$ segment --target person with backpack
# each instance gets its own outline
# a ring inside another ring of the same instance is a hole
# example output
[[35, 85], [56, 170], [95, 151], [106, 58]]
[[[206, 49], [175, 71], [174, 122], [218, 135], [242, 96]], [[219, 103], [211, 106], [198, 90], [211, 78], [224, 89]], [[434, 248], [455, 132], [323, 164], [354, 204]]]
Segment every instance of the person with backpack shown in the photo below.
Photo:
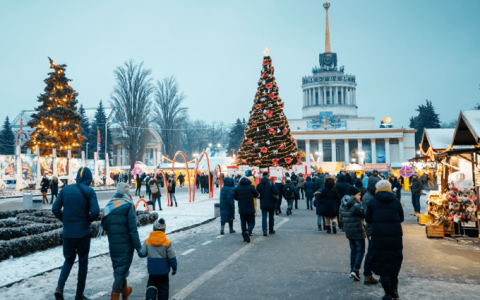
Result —
[[315, 185], [310, 176], [308, 176], [305, 183], [304, 184], [305, 194], [307, 205], [307, 209], [313, 210], [313, 200], [315, 189]]
[[274, 213], [279, 193], [278, 189], [275, 186], [269, 179], [269, 173], [264, 171], [262, 181], [257, 185], [256, 189], [260, 196], [260, 207], [262, 211], [262, 225], [263, 235], [267, 237], [267, 215], [268, 217], [268, 234], [275, 234], [274, 227]]
[[87, 298], [83, 295], [85, 288], [88, 269], [88, 257], [90, 246], [91, 222], [95, 221], [100, 212], [96, 194], [94, 189], [90, 187], [93, 177], [89, 168], [84, 167], [79, 170], [76, 179], [76, 184], [71, 184], [64, 187], [60, 192], [55, 202], [52, 207], [52, 212], [63, 224], [62, 239], [63, 237], [63, 253], [65, 260], [61, 270], [56, 290], [54, 294], [57, 300], [64, 300], [63, 293], [64, 287], [75, 261], [76, 256], [78, 255], [78, 280], [75, 300], [83, 300]]
[[283, 194], [283, 185], [282, 178], [280, 177], [276, 179], [275, 186], [279, 192], [278, 198], [276, 206], [276, 215], [282, 214], [281, 213], [281, 209]]
[[175, 193], [176, 182], [176, 178], [177, 177], [173, 176], [172, 177], [168, 179], [168, 190], [170, 201], [170, 206], [173, 207], [173, 200], [175, 203], [175, 207], [177, 207], [177, 203]]
[[233, 228], [233, 221], [235, 218], [234, 181], [233, 178], [226, 177], [223, 182], [223, 186], [220, 192], [220, 202], [221, 230], [219, 234], [224, 235], [225, 224], [228, 223], [229, 225], [230, 233], [234, 233], [236, 232]]
[[283, 188], [283, 195], [287, 201], [288, 205], [286, 214], [288, 215], [292, 214], [293, 202], [294, 201], [296, 197], [296, 193], [295, 188], [290, 179], [289, 178], [286, 182], [285, 186]]
[[162, 210], [161, 203], [161, 193], [158, 181], [157, 181], [156, 177], [154, 177], [150, 179], [147, 185], [149, 186], [152, 194], [153, 210], [155, 210], [155, 203], [158, 202], [159, 209], [160, 211]]
[[234, 199], [238, 201], [238, 209], [239, 211], [243, 238], [245, 242], [250, 243], [250, 237], [255, 226], [255, 217], [256, 213], [255, 198], [259, 196], [259, 194], [252, 183], [250, 179], [244, 176], [240, 180], [239, 184], [234, 190]]
[[290, 179], [291, 179], [292, 183], [297, 181], [297, 174], [296, 176], [295, 172], [292, 172]]
[[103, 230], [107, 232], [109, 245], [109, 253], [114, 271], [114, 281], [111, 293], [111, 299], [116, 300], [120, 299], [120, 295], [124, 299], [128, 299], [132, 292], [132, 287], [127, 285], [127, 277], [129, 274], [129, 270], [133, 260], [134, 251], [136, 250], [139, 256], [142, 248], [138, 233], [137, 226], [135, 206], [129, 193], [130, 185], [123, 183], [118, 183], [116, 193], [113, 197], [107, 204], [103, 212], [101, 224]]

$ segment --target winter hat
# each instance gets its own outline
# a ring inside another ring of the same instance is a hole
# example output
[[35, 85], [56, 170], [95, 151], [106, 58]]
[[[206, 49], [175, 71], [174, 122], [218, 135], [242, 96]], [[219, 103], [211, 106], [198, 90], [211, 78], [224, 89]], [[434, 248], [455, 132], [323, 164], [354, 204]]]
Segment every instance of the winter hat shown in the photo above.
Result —
[[268, 172], [264, 172], [263, 175], [263, 177], [269, 177], [269, 173]]
[[156, 231], [161, 231], [165, 232], [166, 228], [166, 224], [164, 219], [162, 218], [160, 218], [160, 219], [154, 222], [153, 226], [153, 230]]
[[348, 194], [351, 195], [355, 195], [361, 192], [359, 189], [353, 186], [350, 186], [348, 190]]
[[289, 179], [287, 179], [286, 182], [287, 184], [291, 184], [293, 182]]
[[246, 177], [251, 176], [252, 176], [252, 174], [251, 170], [246, 170], [245, 172], [245, 176], [248, 176]]
[[122, 183], [118, 183], [117, 186], [116, 192], [119, 194], [128, 194], [129, 192], [130, 186], [126, 183], [120, 182]]

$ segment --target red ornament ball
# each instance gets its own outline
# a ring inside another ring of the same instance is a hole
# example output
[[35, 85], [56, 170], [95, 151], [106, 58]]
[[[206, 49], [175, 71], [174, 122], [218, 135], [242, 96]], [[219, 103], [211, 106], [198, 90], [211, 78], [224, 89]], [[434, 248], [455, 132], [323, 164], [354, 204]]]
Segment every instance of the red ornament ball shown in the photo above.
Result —
[[265, 147], [262, 147], [260, 151], [263, 153], [265, 153], [269, 150]]

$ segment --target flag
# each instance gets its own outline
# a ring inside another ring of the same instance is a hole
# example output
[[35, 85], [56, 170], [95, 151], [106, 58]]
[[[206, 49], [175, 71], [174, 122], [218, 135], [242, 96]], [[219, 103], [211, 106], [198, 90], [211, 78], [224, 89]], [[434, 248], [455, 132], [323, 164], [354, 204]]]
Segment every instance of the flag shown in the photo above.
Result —
[[98, 154], [96, 155], [99, 155], [101, 150], [101, 139], [100, 130], [96, 130], [98, 131], [97, 135], [98, 137], [98, 148], [97, 146], [98, 150], [97, 149]]

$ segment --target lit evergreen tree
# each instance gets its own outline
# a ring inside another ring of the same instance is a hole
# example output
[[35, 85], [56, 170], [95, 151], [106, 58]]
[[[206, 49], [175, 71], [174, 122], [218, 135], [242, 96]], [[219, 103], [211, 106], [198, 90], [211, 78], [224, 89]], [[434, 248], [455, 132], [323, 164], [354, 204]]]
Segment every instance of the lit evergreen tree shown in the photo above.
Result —
[[30, 139], [25, 146], [33, 150], [38, 146], [40, 149], [40, 155], [49, 157], [52, 153], [52, 149], [56, 149], [58, 157], [66, 157], [69, 149], [72, 151], [72, 156], [76, 156], [80, 153], [81, 145], [85, 139], [82, 133], [82, 129], [80, 125], [81, 117], [77, 112], [77, 98], [78, 94], [69, 84], [70, 79], [65, 76], [66, 65], [56, 65], [49, 57], [50, 63], [50, 67], [53, 71], [49, 73], [49, 77], [44, 80], [47, 86], [44, 90], [44, 93], [39, 96], [37, 101], [41, 103], [36, 109], [27, 125], [34, 129], [30, 135]]
[[4, 123], [1, 131], [0, 132], [0, 154], [7, 155], [11, 155], [15, 154], [15, 136], [10, 123], [8, 116], [7, 116]]

